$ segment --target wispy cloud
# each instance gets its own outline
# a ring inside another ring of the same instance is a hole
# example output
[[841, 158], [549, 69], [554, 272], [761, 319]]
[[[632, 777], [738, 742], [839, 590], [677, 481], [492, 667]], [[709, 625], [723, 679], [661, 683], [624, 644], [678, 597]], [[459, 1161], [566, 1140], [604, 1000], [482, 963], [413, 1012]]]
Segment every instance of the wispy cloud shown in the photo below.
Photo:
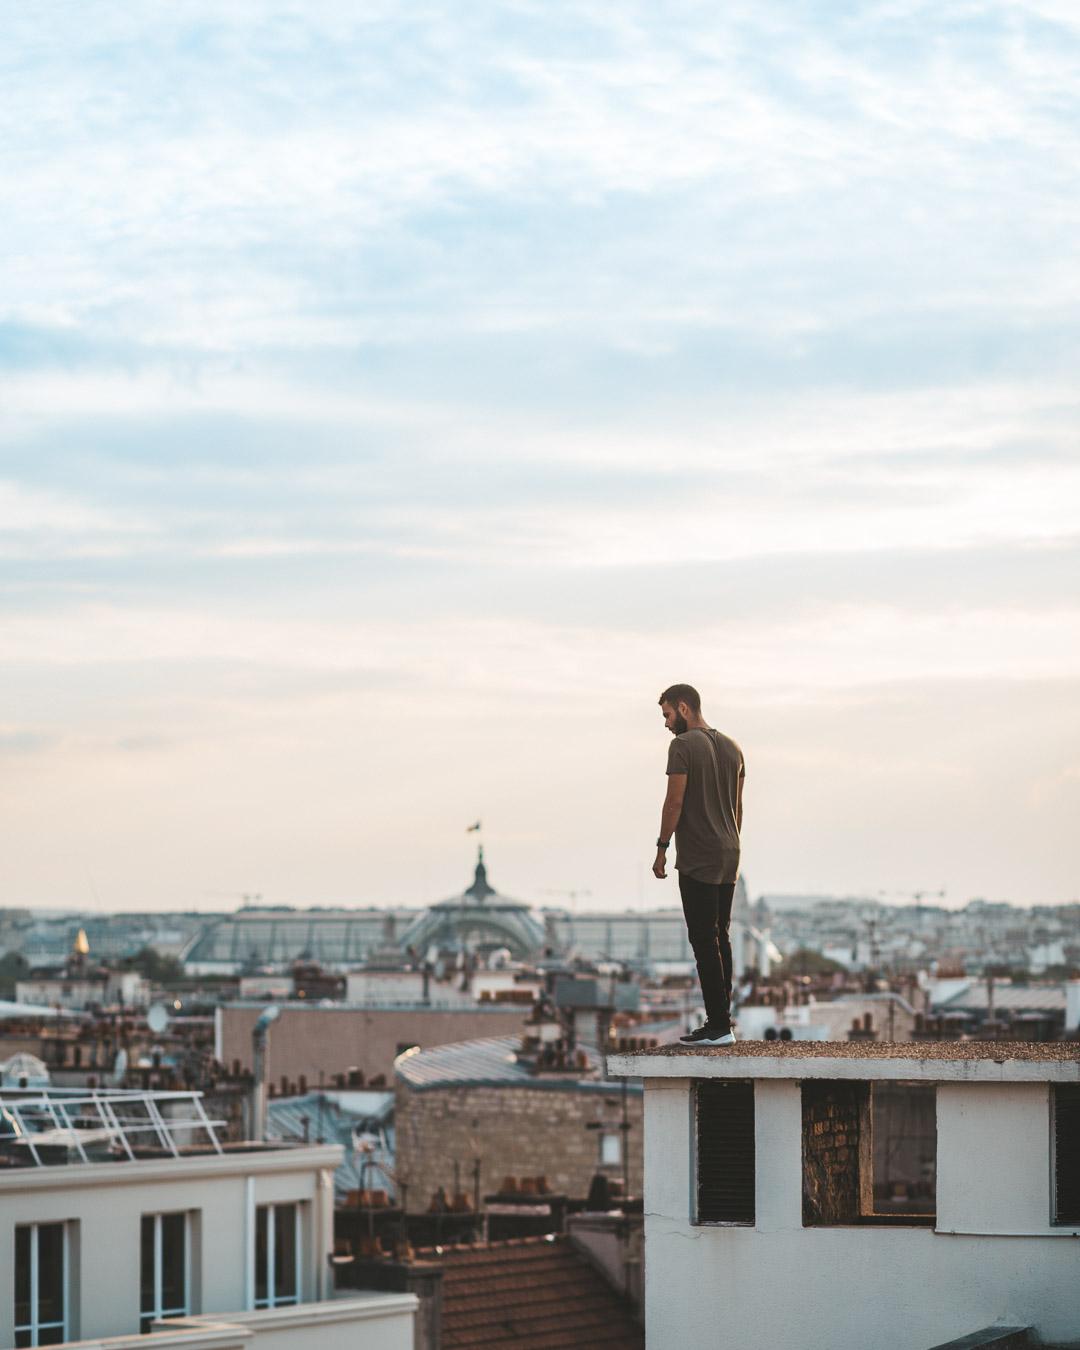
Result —
[[[759, 885], [812, 886], [889, 885], [910, 865], [886, 824], [902, 817], [959, 888], [1030, 885], [1021, 898], [1062, 897], [1076, 727], [1060, 689], [1077, 672], [1080, 292], [1080, 22], [1067, 0], [968, 0], [729, 6], [494, 3], [472, 8], [241, 0], [142, 10], [91, 0], [78, 10], [14, 7], [0, 57], [4, 243], [0, 261], [0, 752], [20, 765], [17, 842], [57, 820], [93, 855], [93, 827], [128, 864], [94, 861], [119, 899], [141, 904], [158, 856], [131, 838], [160, 839], [178, 810], [196, 816], [203, 860], [169, 856], [172, 903], [237, 866], [231, 848], [265, 857], [278, 886], [350, 897], [357, 873], [344, 803], [408, 853], [441, 894], [444, 803], [497, 798], [514, 890], [554, 886], [544, 840], [556, 832], [605, 903], [636, 898], [635, 841], [652, 831], [653, 694], [676, 676], [701, 680], [761, 768], [749, 868]], [[1001, 723], [1036, 746], [1019, 795], [1043, 804], [1031, 873], [1013, 856], [1009, 801], [976, 793], [989, 841], [958, 792], [987, 776]], [[69, 874], [18, 842], [0, 880], [13, 898], [58, 898]], [[815, 762], [845, 775], [843, 809], [812, 786]], [[401, 765], [439, 761], [410, 804]], [[394, 833], [419, 815], [431, 820], [431, 844]], [[423, 888], [388, 864], [372, 884]], [[203, 808], [191, 805], [210, 777], [229, 790]], [[259, 802], [236, 844], [236, 803]], [[1051, 745], [1044, 709], [1055, 708], [1064, 749]]]

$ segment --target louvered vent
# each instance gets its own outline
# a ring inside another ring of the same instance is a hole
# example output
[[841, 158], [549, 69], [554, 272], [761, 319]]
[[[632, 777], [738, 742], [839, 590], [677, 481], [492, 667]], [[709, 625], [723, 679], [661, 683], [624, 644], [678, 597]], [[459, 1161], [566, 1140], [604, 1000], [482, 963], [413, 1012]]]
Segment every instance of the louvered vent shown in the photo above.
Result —
[[1059, 1224], [1080, 1224], [1080, 1085], [1058, 1085], [1054, 1089], [1055, 1197], [1055, 1222]]
[[703, 1080], [695, 1085], [696, 1132], [697, 1224], [715, 1223], [754, 1224], [755, 1216], [754, 1090], [752, 1082], [743, 1080]]

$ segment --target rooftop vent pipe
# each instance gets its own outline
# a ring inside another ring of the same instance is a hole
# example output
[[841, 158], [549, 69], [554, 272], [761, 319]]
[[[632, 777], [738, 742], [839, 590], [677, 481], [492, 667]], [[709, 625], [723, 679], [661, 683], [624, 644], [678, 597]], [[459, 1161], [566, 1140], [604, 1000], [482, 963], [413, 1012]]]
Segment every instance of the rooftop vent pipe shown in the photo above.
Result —
[[271, 1004], [266, 1007], [257, 1020], [253, 1029], [253, 1056], [254, 1078], [252, 1135], [255, 1141], [262, 1142], [266, 1139], [266, 1081], [267, 1055], [269, 1047], [269, 1030], [273, 1022], [279, 1018], [281, 1011], [279, 1005]]

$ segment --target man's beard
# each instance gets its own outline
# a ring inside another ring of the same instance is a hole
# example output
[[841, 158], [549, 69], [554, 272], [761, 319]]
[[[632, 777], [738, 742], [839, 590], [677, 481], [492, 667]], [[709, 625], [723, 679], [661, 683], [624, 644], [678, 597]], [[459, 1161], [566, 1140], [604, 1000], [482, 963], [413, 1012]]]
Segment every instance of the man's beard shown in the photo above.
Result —
[[679, 735], [684, 734], [688, 729], [688, 724], [685, 718], [677, 713], [674, 722], [674, 734]]

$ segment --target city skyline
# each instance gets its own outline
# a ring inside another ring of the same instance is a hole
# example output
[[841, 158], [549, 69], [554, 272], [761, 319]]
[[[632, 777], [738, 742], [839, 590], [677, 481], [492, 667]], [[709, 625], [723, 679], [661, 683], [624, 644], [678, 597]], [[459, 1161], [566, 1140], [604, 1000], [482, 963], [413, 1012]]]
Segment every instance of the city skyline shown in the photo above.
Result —
[[698, 685], [707, 718], [742, 744], [748, 767], [743, 865], [753, 893], [947, 893], [948, 901], [1068, 902], [1080, 897], [1080, 568], [1077, 352], [1080, 345], [1080, 18], [1065, 0], [821, 7], [589, 5], [396, 6], [192, 1], [180, 10], [139, 12], [112, 2], [8, 15], [0, 357], [0, 904], [180, 909], [221, 893], [261, 893], [266, 903], [430, 903], [464, 884], [472, 862], [464, 827], [482, 817], [498, 889], [537, 902], [577, 890], [594, 909], [677, 904], [677, 884], [649, 876], [668, 749], [656, 698], [674, 680]]

